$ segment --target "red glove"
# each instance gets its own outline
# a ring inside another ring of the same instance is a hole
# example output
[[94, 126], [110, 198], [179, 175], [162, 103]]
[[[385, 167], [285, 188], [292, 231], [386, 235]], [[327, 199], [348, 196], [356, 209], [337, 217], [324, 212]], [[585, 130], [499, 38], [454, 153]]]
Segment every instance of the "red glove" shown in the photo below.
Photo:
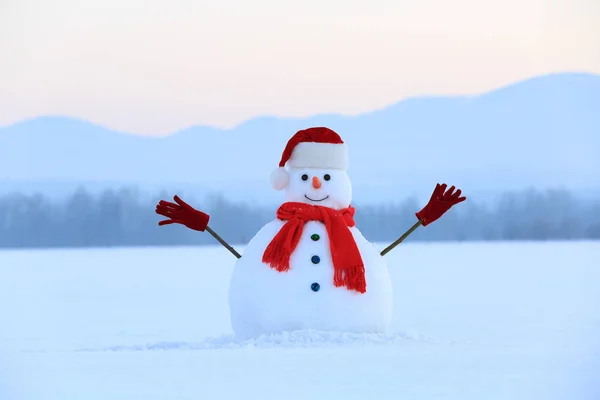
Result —
[[426, 226], [439, 218], [454, 205], [466, 200], [466, 197], [458, 197], [462, 194], [460, 189], [453, 193], [455, 186], [452, 186], [449, 190], [445, 192], [447, 185], [438, 183], [435, 188], [428, 204], [420, 211], [416, 213], [417, 218], [421, 221], [423, 226]]
[[177, 195], [173, 197], [177, 204], [161, 200], [156, 207], [156, 213], [170, 219], [161, 221], [157, 224], [160, 226], [176, 223], [182, 224], [191, 229], [199, 231], [204, 231], [208, 225], [209, 219], [209, 215], [193, 208], [182, 200]]

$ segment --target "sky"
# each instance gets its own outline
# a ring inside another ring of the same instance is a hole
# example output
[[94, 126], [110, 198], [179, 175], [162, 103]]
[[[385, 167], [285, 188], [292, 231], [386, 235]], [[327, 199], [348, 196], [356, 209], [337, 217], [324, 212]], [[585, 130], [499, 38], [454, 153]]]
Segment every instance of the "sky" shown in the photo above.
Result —
[[325, 113], [354, 114], [371, 111], [413, 96], [481, 93], [537, 75], [570, 71], [600, 73], [600, 1], [596, 0], [410, 0], [307, 0], [292, 2], [280, 0], [0, 0], [0, 126], [44, 115], [61, 115], [85, 119], [106, 127], [135, 134], [161, 136], [196, 124], [230, 128], [252, 117], [265, 115], [304, 116]]

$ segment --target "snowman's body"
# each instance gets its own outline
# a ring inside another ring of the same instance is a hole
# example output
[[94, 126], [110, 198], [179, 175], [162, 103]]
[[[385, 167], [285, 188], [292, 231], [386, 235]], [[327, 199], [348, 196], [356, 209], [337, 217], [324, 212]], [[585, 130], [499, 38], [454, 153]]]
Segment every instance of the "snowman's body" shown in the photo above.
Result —
[[255, 337], [264, 334], [307, 329], [352, 332], [384, 332], [390, 324], [392, 313], [392, 285], [386, 264], [376, 248], [366, 240], [356, 227], [350, 228], [364, 261], [367, 289], [364, 294], [342, 287], [335, 287], [333, 283], [333, 268], [327, 233], [324, 224], [314, 221], [306, 222], [300, 241], [290, 259], [290, 271], [280, 272], [261, 262], [264, 250], [285, 222], [276, 219], [263, 227], [250, 242], [235, 266], [231, 282], [229, 297], [232, 326], [236, 336], [243, 338]]
[[[375, 246], [367, 241], [355, 226], [348, 227], [353, 237], [365, 270], [366, 291], [362, 293], [344, 286], [335, 287], [334, 282], [335, 267], [332, 260], [329, 238], [325, 223], [318, 220], [309, 220], [304, 223], [301, 237], [296, 247], [291, 251], [287, 270], [281, 271], [262, 261], [267, 247], [288, 221], [276, 219], [264, 226], [249, 243], [235, 266], [231, 282], [229, 297], [232, 327], [237, 336], [247, 338], [265, 334], [305, 329], [367, 333], [382, 333], [390, 326], [392, 314], [392, 286], [386, 263]], [[324, 207], [335, 212], [349, 208], [352, 197], [352, 189], [350, 179], [346, 172], [348, 161], [346, 146], [336, 133], [326, 128], [311, 128], [299, 132], [290, 139], [283, 153], [279, 168], [272, 173], [271, 182], [276, 190], [285, 189], [286, 202], [301, 203]], [[346, 255], [352, 258], [356, 255], [349, 246], [345, 246]], [[346, 240], [345, 232], [342, 240]]]

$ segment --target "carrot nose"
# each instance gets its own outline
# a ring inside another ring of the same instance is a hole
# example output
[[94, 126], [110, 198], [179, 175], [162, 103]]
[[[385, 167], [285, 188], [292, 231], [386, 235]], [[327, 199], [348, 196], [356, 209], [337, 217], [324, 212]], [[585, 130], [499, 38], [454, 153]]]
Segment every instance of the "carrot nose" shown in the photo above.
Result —
[[312, 185], [315, 189], [319, 189], [321, 186], [322, 185], [321, 182], [318, 177], [314, 176], [312, 179]]

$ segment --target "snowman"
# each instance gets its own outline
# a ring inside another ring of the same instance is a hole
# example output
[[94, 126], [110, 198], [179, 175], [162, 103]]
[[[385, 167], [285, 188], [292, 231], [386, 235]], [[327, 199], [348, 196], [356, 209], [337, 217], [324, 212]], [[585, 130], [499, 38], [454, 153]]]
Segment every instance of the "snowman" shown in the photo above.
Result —
[[160, 221], [159, 225], [178, 223], [199, 231], [207, 231], [238, 258], [230, 282], [229, 299], [231, 323], [235, 335], [240, 338], [248, 338], [287, 331], [310, 330], [362, 333], [385, 333], [390, 326], [393, 312], [393, 288], [384, 256], [419, 226], [425, 226], [437, 219], [453, 205], [466, 200], [453, 187], [446, 191], [446, 185], [437, 185], [428, 204], [416, 214], [417, 222], [401, 237], [381, 252], [362, 235], [354, 220], [355, 210], [352, 206], [352, 185], [347, 173], [348, 163], [347, 146], [336, 132], [326, 127], [315, 127], [299, 131], [287, 142], [278, 167], [271, 174], [272, 188], [285, 192], [285, 201], [276, 212], [276, 218], [262, 227], [249, 242], [242, 256], [208, 226], [209, 218], [207, 214], [195, 209], [175, 195], [175, 203], [160, 201], [156, 208], [157, 213], [170, 219]]

